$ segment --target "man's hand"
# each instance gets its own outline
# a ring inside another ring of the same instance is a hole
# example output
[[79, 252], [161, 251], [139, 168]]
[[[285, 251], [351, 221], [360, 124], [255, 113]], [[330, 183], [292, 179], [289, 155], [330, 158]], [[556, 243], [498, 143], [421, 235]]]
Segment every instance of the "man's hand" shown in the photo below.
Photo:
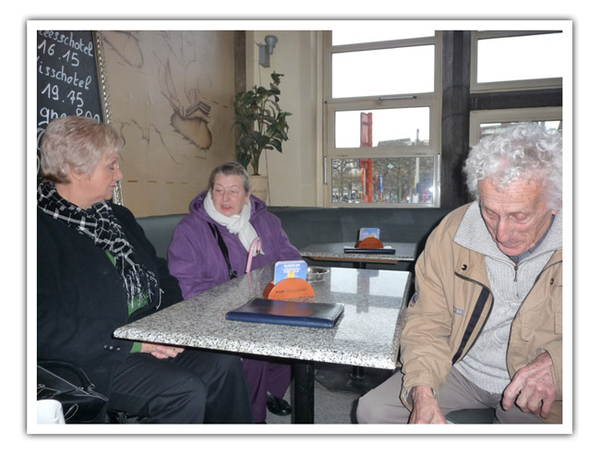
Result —
[[444, 415], [441, 410], [431, 388], [426, 386], [415, 386], [410, 391], [413, 403], [413, 410], [409, 419], [409, 424], [446, 424], [447, 422]]
[[518, 370], [510, 384], [505, 389], [502, 404], [503, 410], [510, 410], [516, 400], [517, 406], [524, 412], [539, 414], [542, 418], [547, 418], [550, 414], [552, 404], [556, 398], [557, 393], [552, 374], [552, 369], [553, 363], [549, 354], [544, 352], [528, 365]]
[[175, 357], [184, 350], [183, 348], [171, 346], [167, 346], [153, 343], [147, 343], [143, 342], [141, 348], [141, 352], [145, 353], [149, 353], [158, 359], [162, 359], [173, 358]]

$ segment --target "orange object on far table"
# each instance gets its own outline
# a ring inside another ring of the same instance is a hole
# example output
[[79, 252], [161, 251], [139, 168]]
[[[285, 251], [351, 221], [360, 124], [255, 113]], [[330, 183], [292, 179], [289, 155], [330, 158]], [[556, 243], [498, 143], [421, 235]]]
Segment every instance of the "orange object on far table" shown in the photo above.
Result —
[[356, 248], [365, 249], [374, 249], [383, 248], [383, 243], [378, 239], [374, 237], [368, 237], [364, 239], [364, 240], [356, 242], [355, 246]]

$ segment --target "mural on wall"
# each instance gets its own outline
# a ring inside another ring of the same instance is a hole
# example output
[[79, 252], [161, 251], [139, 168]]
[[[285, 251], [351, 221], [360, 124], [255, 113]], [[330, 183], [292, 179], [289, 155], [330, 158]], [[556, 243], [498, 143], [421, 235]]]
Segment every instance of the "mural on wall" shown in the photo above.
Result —
[[[195, 61], [182, 68], [179, 62], [172, 63], [169, 59], [160, 69], [159, 78], [162, 93], [169, 101], [173, 109], [173, 113], [171, 117], [171, 125], [181, 134], [195, 144], [201, 149], [208, 150], [212, 144], [212, 134], [209, 128], [211, 106], [202, 100], [207, 98], [202, 95], [202, 82], [208, 78], [200, 63]], [[183, 75], [183, 83], [175, 83]]]
[[103, 31], [106, 66], [113, 110], [113, 125], [120, 130], [126, 142], [121, 155], [121, 169], [124, 175], [122, 184], [124, 203], [138, 216], [187, 212], [192, 199], [207, 186], [209, 174], [215, 166], [235, 158], [233, 130], [234, 65], [233, 50], [233, 32], [217, 31]]

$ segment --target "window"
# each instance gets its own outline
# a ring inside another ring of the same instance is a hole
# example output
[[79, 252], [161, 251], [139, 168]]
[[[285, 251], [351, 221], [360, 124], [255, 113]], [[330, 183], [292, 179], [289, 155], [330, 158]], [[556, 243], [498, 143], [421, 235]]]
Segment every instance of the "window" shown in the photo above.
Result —
[[[376, 96], [384, 94], [434, 92], [434, 45], [425, 46], [357, 51], [332, 54], [332, 98], [369, 96]], [[417, 70], [421, 74], [416, 76]], [[411, 62], [418, 62], [413, 65]]]
[[479, 142], [481, 138], [488, 134], [492, 134], [499, 129], [518, 122], [538, 122], [544, 124], [547, 129], [554, 129], [562, 131], [563, 127], [562, 116], [562, 108], [558, 107], [550, 108], [534, 108], [512, 109], [492, 110], [472, 111], [470, 121], [470, 146], [474, 146]]
[[429, 129], [430, 107], [399, 107], [386, 109], [335, 111], [335, 130], [334, 143], [336, 148], [377, 147], [389, 147], [402, 145], [408, 147], [429, 143]]
[[332, 173], [331, 202], [335, 204], [365, 203], [388, 204], [432, 204], [436, 195], [435, 180], [435, 158], [426, 156], [422, 157], [415, 157], [362, 159], [350, 158], [332, 158], [331, 163]]
[[567, 44], [567, 37], [561, 31], [545, 32], [516, 32], [481, 32], [473, 32], [471, 78], [471, 88], [473, 92], [495, 90], [516, 90], [520, 89], [561, 87], [563, 78], [570, 66], [564, 64], [564, 57], [569, 55]]
[[[344, 30], [325, 33], [325, 68], [326, 80], [324, 93], [325, 107], [325, 206], [351, 204], [380, 206], [397, 205], [439, 206], [438, 178], [441, 143], [441, 33], [430, 30], [408, 30], [413, 34], [407, 37], [405, 29], [372, 30], [367, 33], [348, 33]], [[357, 36], [363, 42], [356, 42]]]
[[[472, 32], [471, 92], [514, 90], [518, 94], [518, 90], [531, 89], [563, 88], [563, 81], [569, 81], [572, 65], [569, 29], [550, 31], [512, 31], [508, 32], [490, 31]], [[520, 122], [539, 122], [549, 129], [563, 130], [563, 108], [559, 107], [522, 108], [472, 111], [470, 117], [470, 146], [475, 146], [486, 134], [492, 134], [501, 128]]]

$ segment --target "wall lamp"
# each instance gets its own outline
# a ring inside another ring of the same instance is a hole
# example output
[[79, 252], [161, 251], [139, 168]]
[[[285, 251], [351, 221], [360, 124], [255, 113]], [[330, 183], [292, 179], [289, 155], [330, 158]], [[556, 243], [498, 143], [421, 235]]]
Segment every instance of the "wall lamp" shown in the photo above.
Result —
[[273, 35], [266, 35], [265, 38], [265, 44], [257, 43], [259, 47], [259, 64], [265, 67], [270, 67], [270, 56], [273, 52], [278, 40], [277, 36]]

